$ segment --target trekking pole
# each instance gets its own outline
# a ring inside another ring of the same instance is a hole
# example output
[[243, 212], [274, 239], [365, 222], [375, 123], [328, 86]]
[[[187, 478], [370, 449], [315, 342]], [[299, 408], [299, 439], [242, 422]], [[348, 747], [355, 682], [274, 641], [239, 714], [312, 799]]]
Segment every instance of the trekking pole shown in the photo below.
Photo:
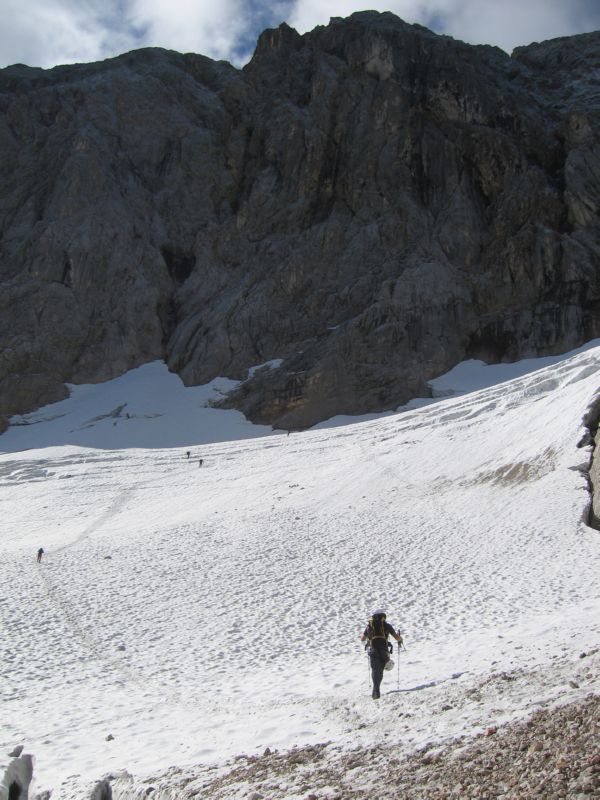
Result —
[[397, 666], [397, 689], [399, 692], [400, 676], [400, 649], [401, 645], [399, 641], [398, 643], [398, 647]]

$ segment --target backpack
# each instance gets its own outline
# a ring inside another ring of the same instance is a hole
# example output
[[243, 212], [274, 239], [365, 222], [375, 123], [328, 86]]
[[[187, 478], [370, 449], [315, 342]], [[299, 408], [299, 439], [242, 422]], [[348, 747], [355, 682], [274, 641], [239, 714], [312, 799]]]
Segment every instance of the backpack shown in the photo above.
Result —
[[368, 638], [370, 643], [375, 639], [382, 639], [387, 642], [388, 636], [386, 629], [386, 619], [385, 615], [373, 615], [368, 622]]

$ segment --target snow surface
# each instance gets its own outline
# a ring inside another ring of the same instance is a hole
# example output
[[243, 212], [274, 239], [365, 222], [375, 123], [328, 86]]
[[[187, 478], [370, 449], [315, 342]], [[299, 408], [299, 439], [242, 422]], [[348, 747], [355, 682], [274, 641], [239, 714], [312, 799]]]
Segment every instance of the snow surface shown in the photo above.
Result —
[[[93, 779], [122, 768], [142, 777], [173, 765], [221, 764], [236, 755], [327, 740], [344, 749], [385, 741], [405, 751], [522, 716], [541, 702], [563, 702], [600, 688], [591, 678], [578, 688], [568, 685], [581, 653], [600, 645], [600, 534], [586, 526], [588, 447], [579, 448], [583, 416], [600, 388], [600, 346], [546, 367], [480, 391], [372, 421], [299, 434], [207, 443], [196, 429], [204, 465], [185, 456], [193, 435], [174, 425], [172, 447], [139, 448], [123, 434], [143, 427], [145, 442], [162, 419], [184, 420], [183, 400], [172, 418], [150, 382], [134, 402], [132, 392], [152, 365], [129, 374], [131, 394], [122, 389], [93, 405], [87, 386], [73, 391], [74, 412], [49, 422], [11, 428], [0, 440], [0, 580], [2, 695], [0, 753], [22, 743], [36, 758], [35, 789], [53, 788], [57, 798], [87, 798]], [[383, 605], [406, 637], [398, 672], [385, 673], [382, 701], [371, 701], [366, 657], [358, 637], [372, 608]], [[130, 414], [93, 421], [126, 402]], [[65, 443], [67, 436], [90, 436], [85, 447]], [[205, 414], [224, 419], [235, 413], [204, 409]], [[34, 559], [40, 545], [47, 551], [41, 564]], [[36, 413], [54, 417], [57, 404]], [[115, 381], [93, 389], [113, 391]], [[156, 441], [168, 442], [166, 427]]]
[[[185, 387], [178, 375], [169, 372], [164, 362], [151, 362], [114, 379], [100, 384], [68, 385], [70, 396], [66, 399], [25, 415], [11, 417], [11, 426], [0, 438], [0, 452], [14, 452], [26, 449], [70, 444], [85, 447], [99, 447], [104, 449], [181, 447], [267, 436], [276, 432], [268, 426], [253, 425], [239, 411], [214, 409], [211, 405], [240, 383], [224, 378], [218, 378], [203, 386]], [[276, 364], [276, 361], [250, 369], [248, 373]]]

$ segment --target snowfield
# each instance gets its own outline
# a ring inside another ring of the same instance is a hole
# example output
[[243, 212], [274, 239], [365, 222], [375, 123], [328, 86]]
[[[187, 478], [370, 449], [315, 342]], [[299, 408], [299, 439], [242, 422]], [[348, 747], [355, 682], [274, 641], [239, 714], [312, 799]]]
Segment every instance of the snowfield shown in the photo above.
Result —
[[[146, 367], [115, 391], [115, 381], [97, 390], [113, 392], [99, 403], [88, 386], [80, 389], [87, 405], [76, 419], [64, 404], [47, 407], [0, 436], [0, 484], [1, 754], [21, 743], [35, 758], [34, 791], [53, 789], [52, 798], [89, 798], [95, 779], [127, 769], [114, 798], [134, 797], [136, 782], [152, 774], [168, 796], [167, 767], [227, 770], [235, 755], [327, 742], [332, 753], [383, 743], [404, 753], [525, 716], [541, 704], [566, 702], [600, 690], [600, 676], [572, 681], [581, 654], [600, 647], [600, 533], [587, 526], [589, 445], [578, 447], [585, 431], [581, 420], [600, 390], [600, 345], [594, 346], [488, 388], [369, 421], [289, 435], [257, 430], [234, 413], [204, 408], [205, 394], [170, 413], [167, 400], [179, 387], [161, 390], [159, 373], [132, 399]], [[381, 701], [371, 700], [366, 656], [358, 637], [375, 606], [383, 606], [406, 638], [398, 669], [385, 674]], [[519, 373], [471, 364], [439, 383], [438, 394], [453, 392], [487, 370], [487, 383]], [[281, 785], [280, 797], [306, 797], [297, 785]], [[252, 437], [234, 440], [225, 433], [230, 423]], [[141, 449], [154, 432], [162, 447]], [[40, 545], [46, 552], [40, 565], [34, 557]], [[167, 448], [169, 425], [176, 432]]]

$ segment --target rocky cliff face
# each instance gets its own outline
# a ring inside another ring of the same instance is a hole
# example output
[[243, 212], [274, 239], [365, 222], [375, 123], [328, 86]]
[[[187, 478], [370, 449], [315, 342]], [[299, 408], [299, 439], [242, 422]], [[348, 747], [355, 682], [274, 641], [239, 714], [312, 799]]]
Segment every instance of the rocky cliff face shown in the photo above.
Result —
[[426, 381], [468, 356], [503, 361], [564, 350], [600, 334], [600, 81], [600, 32], [518, 48], [512, 58], [496, 48], [470, 46], [405, 23], [390, 13], [363, 12], [301, 36], [285, 25], [261, 34], [253, 60], [242, 70], [195, 55], [143, 49], [102, 63], [41, 70], [16, 65], [0, 72], [0, 416], [22, 411], [64, 395], [64, 382], [101, 381], [150, 359], [163, 358], [190, 385], [221, 375], [243, 379], [249, 366], [282, 357], [280, 368], [260, 370], [227, 400], [255, 420], [298, 429], [334, 414], [391, 408], [426, 390]]

